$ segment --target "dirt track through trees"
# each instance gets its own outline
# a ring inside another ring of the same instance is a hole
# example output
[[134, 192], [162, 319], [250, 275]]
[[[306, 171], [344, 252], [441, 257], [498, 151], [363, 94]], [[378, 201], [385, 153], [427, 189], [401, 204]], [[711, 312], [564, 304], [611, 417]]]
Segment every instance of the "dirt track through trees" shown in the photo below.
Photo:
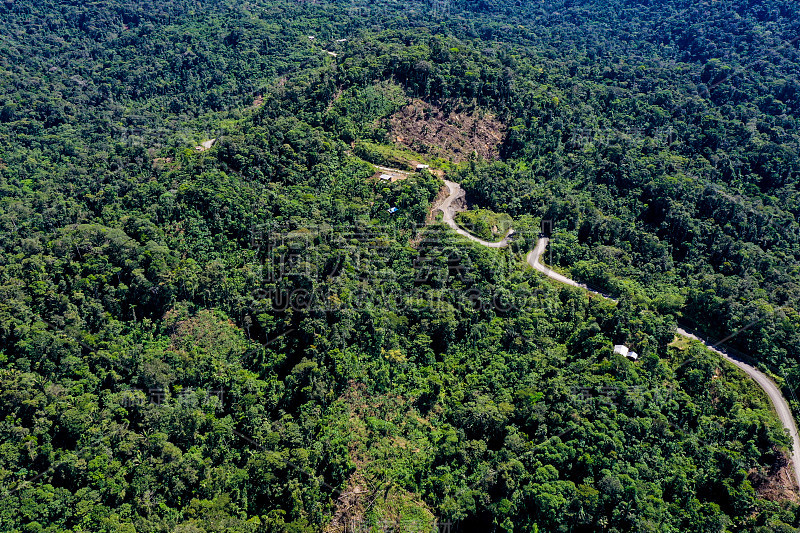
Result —
[[[705, 347], [721, 356], [744, 372], [760, 386], [767, 395], [782, 424], [792, 438], [792, 451], [791, 460], [796, 486], [800, 488], [800, 438], [795, 420], [787, 401], [774, 381], [765, 374], [746, 362], [726, 352], [686, 329], [678, 326], [676, 334], [701, 342]], [[513, 229], [499, 242], [488, 242], [472, 235], [458, 226], [454, 219], [455, 214], [466, 209], [465, 192], [461, 186], [448, 180], [444, 181], [449, 190], [449, 194], [439, 205], [434, 207], [443, 213], [443, 221], [461, 235], [479, 244], [492, 248], [503, 248], [509, 244]], [[541, 237], [534, 248], [526, 256], [527, 262], [536, 270], [561, 283], [580, 288], [614, 302], [619, 301], [554, 271], [541, 263], [540, 259], [549, 242], [548, 237]]]

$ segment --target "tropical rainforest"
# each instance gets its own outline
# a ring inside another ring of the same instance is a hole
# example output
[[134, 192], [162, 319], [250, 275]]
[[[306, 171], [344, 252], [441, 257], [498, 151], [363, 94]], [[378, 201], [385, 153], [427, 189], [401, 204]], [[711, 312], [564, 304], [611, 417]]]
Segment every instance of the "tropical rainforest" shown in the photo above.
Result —
[[[800, 6], [792, 0], [552, 0], [548, 2], [474, 1], [102, 0], [97, 2], [6, 0], [0, 8], [0, 530], [12, 532], [427, 532], [739, 532], [796, 531], [800, 524], [800, 496], [790, 469], [790, 440], [763, 391], [744, 374], [699, 343], [675, 335], [678, 324], [687, 325], [769, 373], [799, 416], [800, 356]], [[443, 176], [464, 186], [469, 207], [457, 220], [491, 241], [514, 229], [509, 248], [487, 249], [451, 231], [435, 208], [443, 193]], [[552, 237], [545, 259], [553, 268], [617, 298], [618, 303], [548, 280], [524, 261], [540, 233]], [[612, 351], [618, 343], [639, 352], [635, 362]], [[403, 171], [381, 180], [378, 166]]]

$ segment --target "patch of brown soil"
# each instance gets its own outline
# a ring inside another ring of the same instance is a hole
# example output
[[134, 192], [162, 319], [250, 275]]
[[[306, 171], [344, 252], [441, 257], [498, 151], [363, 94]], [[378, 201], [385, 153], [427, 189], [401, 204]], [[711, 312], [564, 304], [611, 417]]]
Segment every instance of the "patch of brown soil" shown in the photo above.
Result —
[[369, 497], [368, 491], [364, 488], [365, 484], [362, 474], [357, 470], [348, 481], [347, 488], [339, 496], [336, 501], [336, 511], [331, 521], [324, 530], [325, 533], [343, 533], [347, 531], [356, 531], [360, 528], [352, 527], [353, 525], [362, 523]]
[[800, 496], [794, 482], [794, 478], [791, 465], [788, 458], [784, 453], [776, 451], [776, 456], [775, 460], [768, 471], [758, 470], [752, 470], [748, 476], [758, 495], [762, 498], [772, 501], [782, 501], [789, 500], [796, 503], [800, 503]]
[[[350, 381], [348, 389], [341, 398], [348, 411], [348, 428], [350, 432], [349, 455], [355, 469], [351, 475], [343, 492], [339, 494], [331, 521], [324, 529], [324, 533], [340, 533], [371, 530], [367, 525], [365, 517], [379, 509], [382, 523], [401, 525], [404, 510], [411, 506], [421, 510], [433, 520], [433, 515], [419, 496], [409, 492], [385, 476], [384, 468], [376, 468], [377, 464], [393, 461], [409, 454], [419, 453], [420, 449], [401, 435], [379, 435], [364, 422], [371, 417], [390, 422], [413, 421], [430, 428], [430, 423], [419, 415], [412, 406], [413, 399], [391, 394], [370, 397], [364, 385]], [[405, 524], [395, 530], [414, 532], [430, 531], [430, 528], [421, 528], [419, 524]]]
[[349, 410], [350, 428], [352, 437], [349, 443], [349, 456], [356, 469], [349, 478], [346, 488], [337, 499], [335, 512], [331, 521], [325, 529], [324, 533], [338, 533], [354, 529], [350, 525], [354, 523], [361, 523], [366, 511], [368, 492], [367, 487], [369, 483], [365, 478], [365, 472], [369, 459], [360, 443], [366, 440], [366, 429], [363, 422], [363, 416], [375, 416], [374, 406], [367, 401], [366, 396], [365, 386], [351, 381], [348, 389], [342, 397]]
[[[348, 483], [348, 488], [337, 500], [337, 511], [332, 521], [323, 529], [324, 533], [348, 533], [358, 531], [403, 531], [409, 533], [426, 533], [431, 530], [430, 526], [425, 527], [426, 522], [434, 522], [434, 515], [419, 498], [400, 487], [390, 484], [368, 490], [355, 482], [355, 474]], [[423, 513], [428, 515], [428, 520], [421, 521], [413, 520], [403, 520], [403, 510], [409, 505], [419, 507]], [[369, 510], [378, 507], [381, 511], [381, 516], [375, 528], [365, 518]]]
[[445, 113], [441, 108], [415, 98], [411, 103], [403, 107], [388, 119], [391, 136], [396, 143], [404, 145], [417, 152], [458, 162], [468, 159], [473, 152], [483, 159], [490, 160], [499, 159], [499, 147], [505, 137], [506, 127], [490, 113], [482, 111], [452, 111]]
[[432, 223], [435, 219], [436, 213], [439, 209], [439, 207], [442, 203], [449, 195], [449, 189], [446, 185], [442, 185], [441, 189], [432, 203], [426, 218], [426, 223]]

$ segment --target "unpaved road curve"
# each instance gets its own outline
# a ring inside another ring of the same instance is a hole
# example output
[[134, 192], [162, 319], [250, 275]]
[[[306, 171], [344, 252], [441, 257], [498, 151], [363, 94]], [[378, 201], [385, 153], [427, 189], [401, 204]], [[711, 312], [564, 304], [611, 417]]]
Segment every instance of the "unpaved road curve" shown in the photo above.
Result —
[[[777, 385], [766, 375], [746, 362], [732, 356], [685, 329], [678, 327], [677, 334], [700, 342], [705, 346], [742, 370], [764, 390], [773, 406], [780, 421], [792, 438], [792, 454], [791, 461], [796, 484], [800, 489], [800, 438], [795, 420], [788, 404]], [[491, 243], [478, 238], [461, 229], [454, 221], [454, 214], [467, 208], [464, 201], [465, 192], [461, 186], [448, 180], [444, 180], [450, 194], [435, 209], [442, 210], [444, 222], [458, 233], [477, 243], [493, 248], [501, 248], [509, 245], [509, 238], [513, 233], [512, 229], [502, 241]], [[540, 259], [549, 242], [548, 238], [542, 237], [527, 255], [526, 260], [534, 269], [561, 283], [580, 288], [614, 302], [619, 301], [609, 296], [591, 289], [586, 286], [556, 272], [541, 263]]]
[[[749, 364], [723, 351], [687, 330], [680, 327], [676, 329], [678, 334], [700, 342], [705, 346], [742, 370], [758, 384], [766, 393], [784, 427], [789, 433], [792, 439], [792, 465], [796, 483], [800, 488], [800, 471], [798, 467], [800, 463], [800, 440], [797, 427], [789, 406], [776, 384], [766, 375]], [[541, 263], [540, 259], [549, 241], [549, 238], [540, 238], [534, 248], [526, 257], [528, 263], [536, 270], [543, 273], [552, 279], [571, 286], [579, 287], [613, 301], [618, 302], [608, 296], [592, 290], [552, 270]]]
[[528, 253], [526, 257], [527, 262], [536, 270], [557, 281], [569, 285], [582, 288], [593, 293], [600, 294], [590, 289], [584, 284], [578, 283], [564, 276], [541, 264], [540, 259], [546, 248], [549, 241], [549, 238], [540, 238], [533, 250]]
[[443, 212], [443, 221], [455, 231], [459, 234], [466, 237], [471, 240], [489, 248], [501, 248], [506, 247], [509, 243], [509, 238], [514, 232], [512, 228], [501, 241], [493, 242], [486, 241], [472, 235], [458, 226], [454, 219], [455, 214], [465, 210], [466, 205], [464, 200], [466, 193], [462, 187], [458, 184], [448, 180], [443, 180], [449, 190], [449, 195], [435, 208]]
[[800, 471], [798, 467], [800, 463], [800, 440], [797, 427], [789, 406], [779, 389], [772, 379], [757, 369], [745, 362], [709, 344], [703, 339], [684, 329], [679, 327], [676, 333], [701, 342], [710, 350], [720, 355], [726, 360], [735, 365], [751, 377], [767, 394], [781, 422], [792, 438], [792, 462], [796, 483], [800, 488]]

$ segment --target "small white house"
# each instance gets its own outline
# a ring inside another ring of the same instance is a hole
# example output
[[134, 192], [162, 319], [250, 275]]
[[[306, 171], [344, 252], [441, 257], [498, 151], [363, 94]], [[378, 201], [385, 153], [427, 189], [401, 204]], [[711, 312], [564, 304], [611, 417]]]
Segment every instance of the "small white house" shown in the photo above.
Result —
[[638, 355], [636, 352], [630, 351], [628, 347], [624, 345], [615, 345], [613, 349], [614, 353], [616, 353], [634, 360], [638, 360]]
[[416, 165], [416, 171], [418, 171], [418, 172], [425, 169], [429, 169], [430, 168], [429, 165], [423, 164], [420, 164]]
[[387, 181], [392, 179], [392, 176], [389, 174], [381, 174], [380, 177], [381, 180]]

